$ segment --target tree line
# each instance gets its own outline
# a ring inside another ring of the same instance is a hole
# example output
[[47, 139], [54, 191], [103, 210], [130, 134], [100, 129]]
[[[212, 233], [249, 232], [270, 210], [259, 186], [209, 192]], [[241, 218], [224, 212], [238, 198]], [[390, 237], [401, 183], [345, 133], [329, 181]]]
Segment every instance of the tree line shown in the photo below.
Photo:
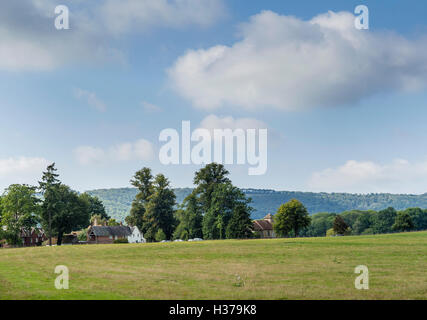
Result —
[[398, 211], [391, 207], [386, 209], [378, 211], [370, 210], [366, 211], [358, 210], [345, 211], [339, 214], [335, 213], [318, 213], [311, 216], [311, 224], [301, 232], [301, 236], [314, 237], [321, 237], [327, 235], [350, 235], [366, 235], [387, 233], [413, 231], [427, 230], [427, 210], [419, 208], [410, 208]]
[[21, 233], [31, 233], [32, 228], [38, 227], [42, 227], [49, 240], [49, 244], [52, 244], [52, 237], [57, 238], [57, 245], [62, 245], [63, 235], [79, 229], [85, 228], [89, 225], [91, 217], [97, 216], [112, 222], [106, 212], [102, 203], [98, 198], [90, 196], [87, 193], [79, 194], [63, 183], [59, 180], [55, 163], [49, 165], [43, 174], [38, 186], [32, 186], [24, 184], [14, 184], [8, 187], [0, 198], [0, 239], [4, 239], [9, 245], [16, 246], [21, 246], [22, 242]]
[[[175, 194], [168, 179], [162, 174], [153, 175], [150, 168], [143, 168], [135, 173], [130, 182], [137, 190], [129, 215], [124, 219], [128, 225], [139, 227], [148, 242], [179, 239], [185, 240], [199, 238], [208, 240], [225, 239], [245, 239], [257, 237], [253, 229], [251, 198], [247, 197], [244, 192], [232, 184], [228, 172], [222, 164], [210, 163], [195, 173], [193, 182], [195, 187], [181, 204], [177, 203]], [[58, 246], [62, 244], [63, 235], [74, 231], [83, 229], [81, 240], [85, 240], [86, 236], [85, 228], [96, 219], [103, 224], [111, 226], [118, 225], [117, 221], [108, 216], [102, 201], [86, 193], [79, 194], [58, 179], [57, 170], [54, 163], [48, 166], [37, 186], [15, 184], [8, 187], [0, 198], [0, 239], [5, 239], [9, 245], [22, 245], [21, 233], [36, 227], [41, 226], [49, 238], [56, 237]], [[305, 206], [299, 200], [293, 199], [279, 207], [274, 217], [273, 228], [278, 237], [315, 237], [337, 235], [358, 235], [386, 233], [404, 231], [427, 230], [427, 210], [414, 208], [398, 211], [391, 207], [380, 211], [366, 211], [354, 210], [337, 213], [319, 213], [311, 216]]]
[[138, 193], [132, 203], [130, 214], [125, 220], [127, 224], [137, 226], [143, 233], [148, 242], [177, 239], [186, 240], [196, 238], [201, 238], [209, 240], [220, 239], [240, 239], [253, 237], [253, 225], [250, 217], [252, 209], [250, 205], [251, 200], [247, 198], [241, 190], [233, 185], [228, 177], [229, 173], [221, 164], [211, 163], [195, 173], [194, 180], [195, 187], [179, 206], [176, 202], [176, 197], [168, 179], [162, 174], [153, 176], [150, 168], [144, 168], [136, 173], [131, 181], [132, 185], [138, 189]]
[[[182, 204], [178, 205], [175, 194], [168, 179], [162, 174], [154, 176], [150, 168], [143, 168], [136, 173], [130, 182], [138, 191], [132, 203], [130, 214], [124, 219], [129, 226], [137, 226], [149, 242], [178, 239], [186, 240], [194, 238], [213, 239], [239, 239], [253, 237], [250, 201], [241, 190], [233, 185], [228, 177], [229, 173], [222, 165], [212, 163], [195, 173], [194, 182], [197, 187], [184, 200]], [[0, 239], [5, 239], [9, 245], [18, 246], [22, 245], [21, 233], [25, 232], [29, 233], [33, 227], [41, 227], [49, 238], [49, 245], [53, 236], [57, 239], [57, 245], [62, 245], [63, 235], [81, 229], [79, 240], [85, 240], [86, 235], [85, 228], [96, 219], [103, 224], [111, 226], [118, 225], [117, 221], [108, 216], [102, 201], [86, 193], [80, 194], [61, 182], [54, 163], [48, 166], [37, 186], [15, 184], [8, 187], [0, 198]]]
[[366, 235], [427, 230], [427, 211], [420, 208], [411, 208], [404, 210], [398, 211], [391, 207], [380, 211], [365, 211], [355, 210], [342, 212], [341, 214], [331, 213], [320, 213], [310, 216], [306, 208], [300, 201], [294, 199], [279, 207], [274, 218], [273, 227], [277, 236], [282, 237], [314, 237], [356, 235]]

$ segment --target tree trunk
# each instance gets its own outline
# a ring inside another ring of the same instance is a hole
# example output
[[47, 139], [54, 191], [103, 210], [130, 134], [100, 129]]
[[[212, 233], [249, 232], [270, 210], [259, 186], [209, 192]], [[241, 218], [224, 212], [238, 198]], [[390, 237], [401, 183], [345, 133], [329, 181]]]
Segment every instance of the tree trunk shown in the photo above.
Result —
[[61, 246], [62, 244], [63, 232], [59, 232], [58, 235], [57, 242], [57, 246]]
[[52, 246], [52, 241], [51, 226], [51, 214], [49, 210], [49, 222], [48, 220], [49, 227], [49, 231], [48, 229], [49, 235], [49, 246]]

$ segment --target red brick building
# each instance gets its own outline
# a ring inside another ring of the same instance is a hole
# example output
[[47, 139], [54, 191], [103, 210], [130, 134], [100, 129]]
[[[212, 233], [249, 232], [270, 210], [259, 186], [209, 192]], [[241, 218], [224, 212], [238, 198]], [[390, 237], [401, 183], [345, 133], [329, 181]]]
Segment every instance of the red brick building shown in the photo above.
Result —
[[113, 244], [114, 240], [123, 239], [128, 239], [128, 237], [132, 235], [132, 230], [129, 226], [91, 226], [88, 230], [87, 235], [87, 239], [88, 243], [93, 244]]
[[41, 246], [43, 242], [47, 240], [48, 239], [43, 230], [38, 228], [31, 228], [31, 230], [27, 230], [23, 229], [21, 231], [21, 237], [24, 248], [25, 247]]

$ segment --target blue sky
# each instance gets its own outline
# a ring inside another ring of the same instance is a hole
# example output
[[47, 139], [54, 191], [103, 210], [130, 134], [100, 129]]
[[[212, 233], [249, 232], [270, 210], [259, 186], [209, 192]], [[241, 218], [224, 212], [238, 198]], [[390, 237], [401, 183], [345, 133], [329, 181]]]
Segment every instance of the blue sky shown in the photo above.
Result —
[[[250, 1], [237, 0], [135, 1], [93, 1], [89, 6], [83, 1], [25, 0], [17, 4], [11, 1], [0, 5], [0, 98], [0, 189], [12, 183], [35, 183], [48, 162], [56, 162], [63, 182], [80, 191], [98, 188], [127, 187], [133, 173], [145, 165], [169, 177], [174, 187], [191, 187], [194, 173], [199, 167], [194, 165], [163, 166], [158, 160], [159, 134], [165, 128], [180, 129], [182, 120], [190, 120], [194, 129], [214, 119], [218, 122], [269, 128], [268, 172], [261, 176], [248, 176], [246, 166], [228, 165], [233, 182], [241, 187], [304, 191], [422, 193], [427, 192], [427, 153], [425, 149], [427, 108], [427, 4], [420, 1]], [[355, 7], [361, 4], [369, 6], [370, 30], [357, 30], [351, 26]], [[70, 30], [55, 30], [54, 25], [54, 7], [65, 3], [70, 9]]]

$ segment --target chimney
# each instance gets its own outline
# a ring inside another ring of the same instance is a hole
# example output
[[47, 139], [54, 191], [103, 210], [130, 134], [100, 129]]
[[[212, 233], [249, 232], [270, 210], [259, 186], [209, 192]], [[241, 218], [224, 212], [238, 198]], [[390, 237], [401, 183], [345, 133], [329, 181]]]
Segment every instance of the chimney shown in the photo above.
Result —
[[93, 224], [94, 226], [98, 226], [99, 225], [98, 222], [98, 218], [96, 217], [95, 216]]
[[273, 223], [273, 218], [272, 214], [269, 213], [265, 218], [264, 216], [264, 220], [269, 221], [272, 225]]

